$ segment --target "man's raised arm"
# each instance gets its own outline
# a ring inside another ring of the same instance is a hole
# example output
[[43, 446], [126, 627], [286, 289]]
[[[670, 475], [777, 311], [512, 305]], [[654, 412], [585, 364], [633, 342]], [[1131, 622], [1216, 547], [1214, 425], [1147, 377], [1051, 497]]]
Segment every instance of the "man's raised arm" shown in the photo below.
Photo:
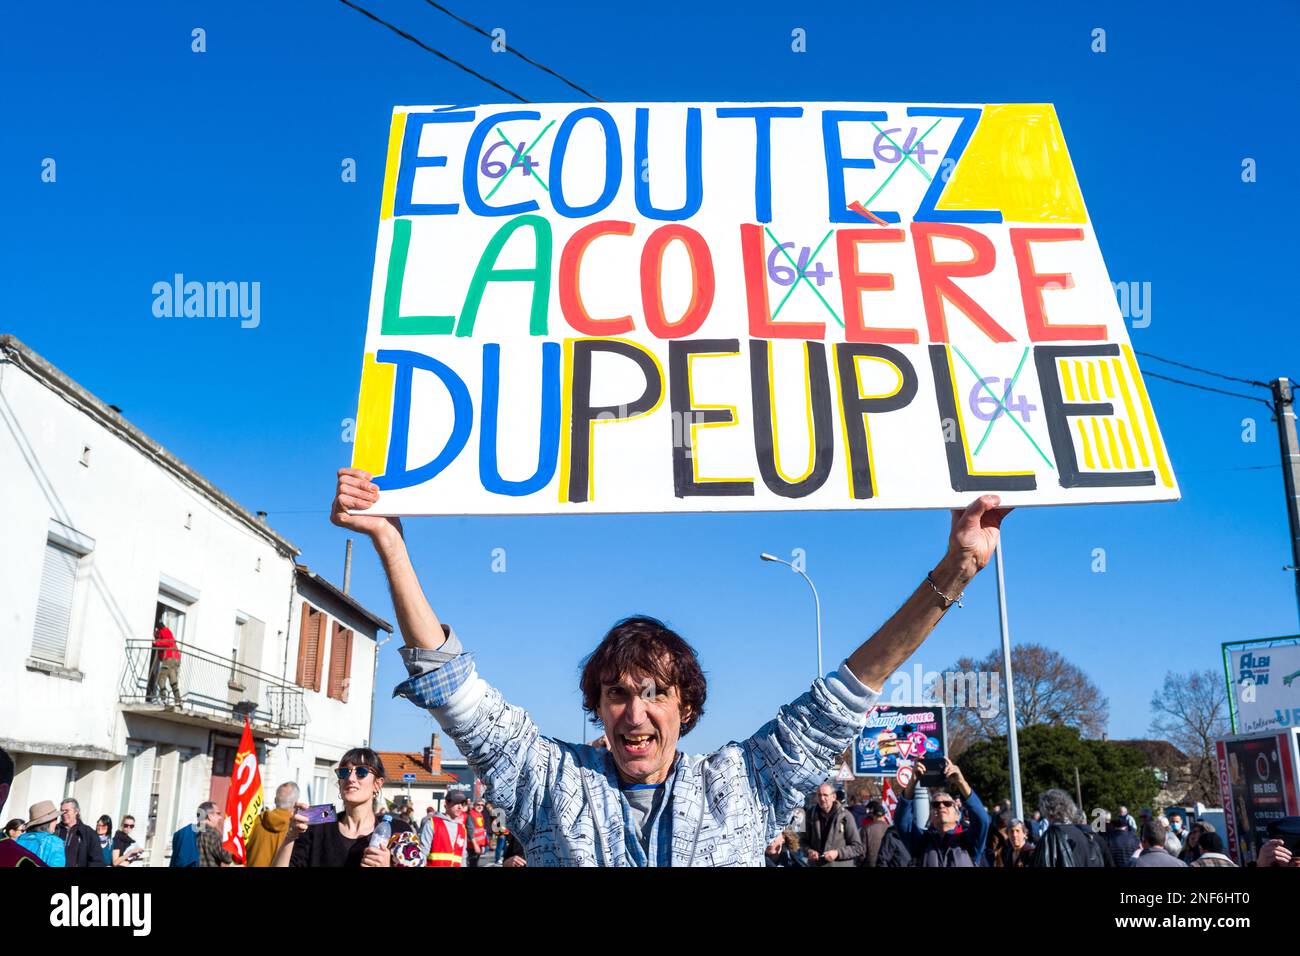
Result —
[[510, 827], [526, 841], [543, 794], [545, 781], [559, 751], [556, 745], [544, 738], [524, 709], [507, 704], [501, 694], [478, 676], [470, 654], [464, 653], [458, 639], [439, 620], [428, 603], [409, 558], [399, 519], [349, 513], [370, 508], [378, 499], [378, 490], [366, 472], [341, 468], [330, 518], [335, 525], [370, 536], [388, 578], [398, 624], [406, 646], [399, 650], [410, 676], [395, 691], [417, 706], [430, 710], [492, 793], [495, 802], [506, 811]]
[[931, 573], [892, 617], [848, 658], [848, 668], [865, 686], [880, 691], [889, 677], [921, 644], [974, 577], [990, 560], [998, 541], [1001, 521], [1011, 509], [998, 507], [1000, 500], [997, 495], [983, 495], [962, 511], [954, 511], [947, 553]]
[[340, 527], [368, 535], [375, 547], [388, 580], [400, 632], [407, 647], [435, 650], [442, 646], [446, 639], [442, 625], [429, 604], [416, 575], [405, 544], [400, 519], [394, 518], [349, 514], [350, 510], [369, 508], [379, 500], [379, 490], [368, 473], [357, 469], [345, 468], [339, 470], [337, 487], [331, 515], [331, 522]]

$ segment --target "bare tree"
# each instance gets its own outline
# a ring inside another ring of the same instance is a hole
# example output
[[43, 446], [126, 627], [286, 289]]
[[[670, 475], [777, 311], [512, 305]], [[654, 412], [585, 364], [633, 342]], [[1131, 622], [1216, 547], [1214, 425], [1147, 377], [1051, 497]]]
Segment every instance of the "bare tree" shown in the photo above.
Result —
[[1229, 733], [1229, 707], [1223, 675], [1211, 669], [1185, 674], [1167, 673], [1161, 690], [1154, 694], [1151, 703], [1153, 717], [1149, 732], [1153, 735], [1167, 740], [1186, 754], [1191, 762], [1188, 798], [1214, 805], [1220, 800], [1215, 749], [1215, 739]]
[[[1039, 724], [1076, 727], [1083, 737], [1100, 737], [1106, 730], [1109, 715], [1108, 701], [1083, 670], [1056, 651], [1039, 644], [1019, 644], [1012, 647], [1012, 665], [1018, 728]], [[976, 742], [1006, 735], [1007, 718], [1003, 692], [994, 713], [971, 706], [962, 706], [967, 701], [947, 699], [951, 695], [940, 695], [948, 710], [950, 748], [955, 755]], [[979, 661], [964, 656], [955, 663], [947, 674], [973, 675], [985, 673], [1001, 675], [1003, 659], [1000, 648]], [[952, 678], [947, 678], [947, 686], [953, 686]]]

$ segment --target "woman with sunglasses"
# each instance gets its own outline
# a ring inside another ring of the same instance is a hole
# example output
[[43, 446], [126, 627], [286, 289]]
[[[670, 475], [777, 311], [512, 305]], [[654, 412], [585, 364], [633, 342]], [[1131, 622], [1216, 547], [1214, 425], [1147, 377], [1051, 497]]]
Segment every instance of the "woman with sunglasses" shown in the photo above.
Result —
[[388, 848], [370, 848], [369, 841], [379, 819], [376, 812], [385, 775], [384, 767], [378, 755], [370, 748], [354, 748], [343, 755], [336, 770], [339, 793], [344, 808], [335, 821], [312, 825], [301, 811], [308, 809], [307, 803], [298, 802], [297, 811], [291, 818], [285, 840], [276, 854], [273, 865], [279, 867], [371, 867], [392, 865]]
[[130, 866], [143, 851], [140, 847], [131, 848], [135, 842], [132, 835], [135, 825], [135, 818], [129, 815], [122, 818], [121, 827], [113, 838], [111, 848], [112, 855], [111, 866]]

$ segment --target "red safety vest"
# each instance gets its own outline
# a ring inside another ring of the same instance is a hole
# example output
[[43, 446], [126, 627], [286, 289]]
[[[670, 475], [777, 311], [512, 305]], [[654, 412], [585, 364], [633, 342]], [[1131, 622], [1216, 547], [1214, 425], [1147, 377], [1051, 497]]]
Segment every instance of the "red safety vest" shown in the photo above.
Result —
[[431, 846], [427, 860], [427, 867], [462, 867], [466, 843], [466, 831], [463, 823], [439, 816], [434, 816], [431, 821], [433, 833]]
[[472, 840], [480, 850], [486, 846], [487, 838], [487, 831], [486, 822], [484, 814], [475, 810], [471, 810], [467, 815], [468, 824], [472, 827]]

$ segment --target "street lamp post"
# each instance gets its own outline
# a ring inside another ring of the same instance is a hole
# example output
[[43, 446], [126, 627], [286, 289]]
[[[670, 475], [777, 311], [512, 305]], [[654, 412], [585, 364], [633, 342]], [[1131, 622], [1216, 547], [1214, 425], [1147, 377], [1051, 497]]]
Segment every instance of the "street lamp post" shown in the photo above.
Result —
[[799, 574], [808, 583], [814, 598], [816, 622], [817, 654], [817, 677], [824, 676], [822, 656], [822, 642], [820, 604], [818, 593], [810, 577], [798, 567], [771, 554], [765, 552], [760, 554], [760, 560], [778, 563], [788, 567], [793, 571]]
[[1007, 614], [1002, 544], [1000, 539], [995, 549], [998, 606], [1003, 658], [1003, 678], [1006, 696], [1008, 727], [1008, 754], [1011, 795], [1014, 817], [1024, 820], [1017, 733], [1017, 725], [1008, 618]]

